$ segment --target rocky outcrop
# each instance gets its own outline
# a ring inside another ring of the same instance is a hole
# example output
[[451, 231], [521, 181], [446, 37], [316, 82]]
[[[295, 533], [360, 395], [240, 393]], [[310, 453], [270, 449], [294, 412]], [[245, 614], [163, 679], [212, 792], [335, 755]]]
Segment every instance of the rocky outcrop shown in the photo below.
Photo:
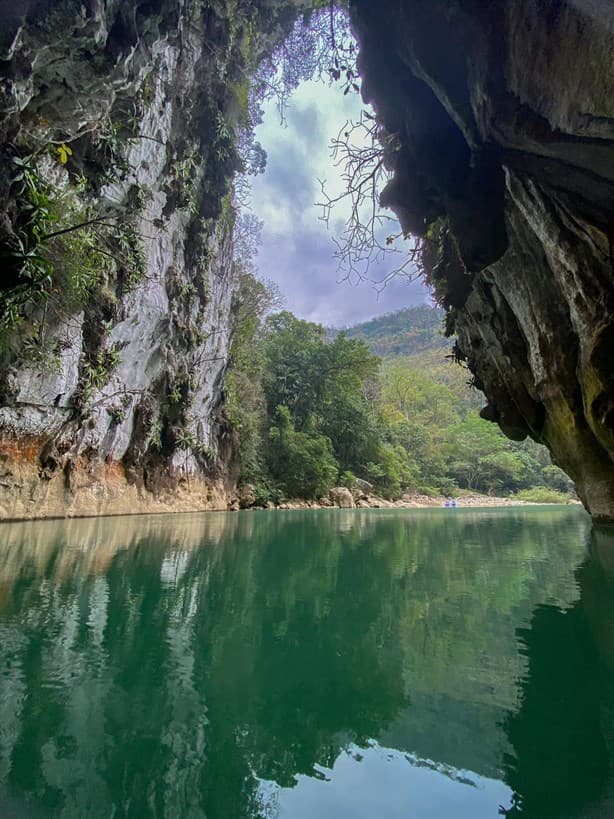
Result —
[[330, 489], [329, 494], [329, 498], [333, 505], [339, 508], [350, 509], [355, 507], [355, 502], [351, 492], [347, 487], [340, 486]]
[[614, 378], [611, 358], [614, 351], [614, 296], [612, 260], [614, 184], [614, 50], [614, 7], [606, 0], [558, 0], [551, 2], [478, 3], [473, 0], [386, 0], [379, 4], [356, 0], [350, 4], [360, 43], [364, 97], [374, 104], [385, 127], [386, 159], [394, 174], [381, 199], [396, 210], [404, 229], [423, 236], [425, 268], [440, 301], [448, 310], [448, 331], [458, 336], [457, 356], [466, 361], [489, 402], [483, 414], [514, 439], [530, 436], [548, 446], [554, 459], [575, 481], [580, 497], [595, 519], [614, 520]]
[[4, 207], [0, 223], [2, 325], [0, 329], [0, 517], [166, 510], [176, 493], [179, 508], [224, 508], [236, 482], [233, 433], [224, 416], [222, 386], [232, 331], [236, 273], [233, 261], [231, 179], [244, 160], [239, 147], [248, 116], [250, 70], [288, 31], [300, 3], [173, 0], [121, 3], [110, 0], [63, 0], [59, 4], [35, 0], [0, 8], [0, 194]]

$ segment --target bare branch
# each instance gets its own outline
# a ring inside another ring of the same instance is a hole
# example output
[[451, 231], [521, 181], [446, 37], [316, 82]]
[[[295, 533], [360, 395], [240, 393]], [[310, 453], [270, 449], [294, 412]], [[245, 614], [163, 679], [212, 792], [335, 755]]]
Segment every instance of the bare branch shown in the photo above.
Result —
[[[369, 280], [381, 291], [393, 277], [401, 275], [412, 281], [421, 274], [421, 242], [418, 238], [406, 236], [400, 231], [397, 220], [380, 206], [380, 194], [391, 176], [387, 166], [387, 157], [398, 149], [396, 136], [385, 132], [374, 115], [362, 110], [359, 121], [348, 121], [331, 142], [331, 154], [335, 167], [341, 168], [344, 190], [339, 194], [329, 195], [324, 181], [319, 180], [322, 198], [317, 204], [322, 210], [320, 218], [330, 227], [334, 214], [341, 212], [344, 217], [344, 225], [340, 233], [333, 237], [341, 280]], [[369, 276], [369, 272], [383, 263], [391, 263], [391, 269], [377, 281]], [[408, 248], [407, 240], [412, 241]]]

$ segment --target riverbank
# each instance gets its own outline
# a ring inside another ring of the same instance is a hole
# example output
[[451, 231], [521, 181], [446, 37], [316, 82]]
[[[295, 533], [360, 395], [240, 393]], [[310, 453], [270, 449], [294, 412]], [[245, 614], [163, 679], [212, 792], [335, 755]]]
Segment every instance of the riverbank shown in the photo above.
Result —
[[[416, 493], [407, 493], [397, 500], [393, 501], [373, 495], [354, 496], [348, 490], [341, 494], [338, 487], [331, 493], [331, 497], [317, 500], [292, 499], [276, 505], [270, 502], [265, 508], [247, 504], [241, 505], [238, 500], [230, 506], [230, 510], [249, 509], [289, 510], [337, 508], [352, 509], [407, 509], [438, 508], [453, 505], [457, 508], [487, 508], [543, 505], [534, 501], [527, 501], [509, 497], [502, 497], [476, 494], [465, 494], [452, 498], [444, 496], [433, 496]], [[579, 504], [579, 501], [569, 499], [568, 504]]]

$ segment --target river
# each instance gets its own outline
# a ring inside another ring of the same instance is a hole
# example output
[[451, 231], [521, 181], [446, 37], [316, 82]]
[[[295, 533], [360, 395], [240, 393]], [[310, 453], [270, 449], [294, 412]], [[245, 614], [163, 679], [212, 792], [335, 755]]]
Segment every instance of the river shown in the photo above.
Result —
[[205, 819], [496, 819], [500, 816], [560, 819], [614, 816], [614, 534], [594, 528], [579, 508], [556, 508], [249, 512], [2, 524], [0, 554], [0, 816], [32, 819]]

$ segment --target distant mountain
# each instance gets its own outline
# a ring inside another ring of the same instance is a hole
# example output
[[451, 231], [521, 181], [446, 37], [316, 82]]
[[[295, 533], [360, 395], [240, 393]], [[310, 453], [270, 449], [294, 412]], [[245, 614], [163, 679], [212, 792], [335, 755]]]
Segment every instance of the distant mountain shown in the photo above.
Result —
[[409, 356], [432, 351], [442, 352], [448, 350], [452, 345], [451, 340], [444, 337], [442, 331], [444, 311], [436, 307], [423, 305], [403, 309], [383, 315], [366, 322], [355, 325], [345, 330], [347, 336], [362, 339], [374, 353], [382, 357]]

